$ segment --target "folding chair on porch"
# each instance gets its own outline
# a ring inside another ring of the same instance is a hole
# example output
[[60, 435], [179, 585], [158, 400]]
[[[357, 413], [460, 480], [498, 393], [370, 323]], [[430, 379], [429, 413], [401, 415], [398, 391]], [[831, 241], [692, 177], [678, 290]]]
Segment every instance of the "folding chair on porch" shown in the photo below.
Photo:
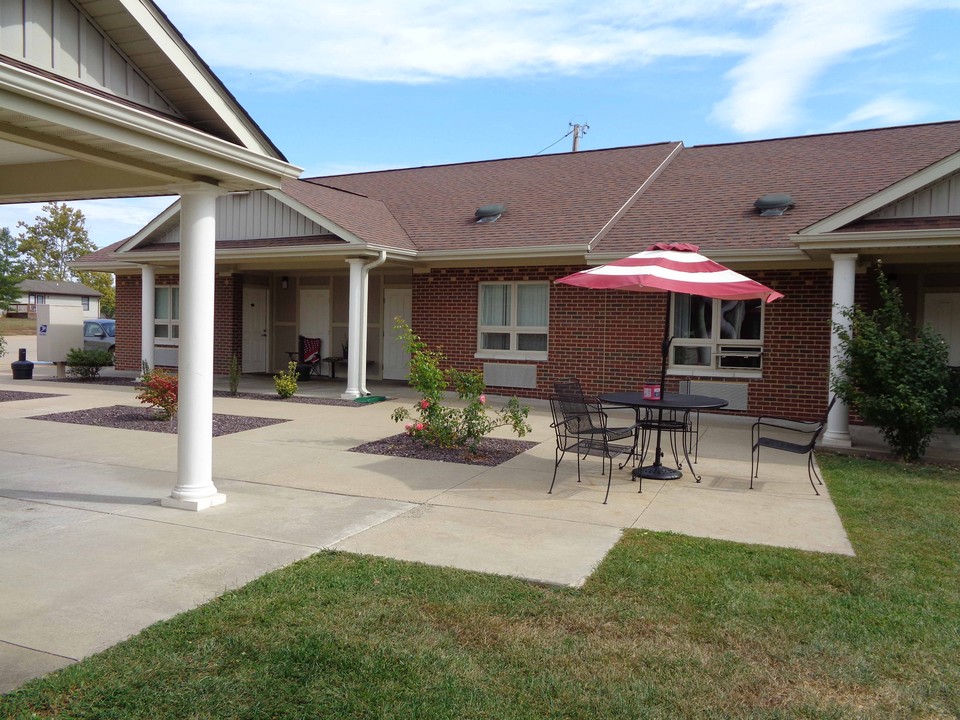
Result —
[[321, 338], [314, 338], [306, 337], [301, 335], [298, 339], [298, 344], [299, 362], [298, 371], [302, 373], [306, 373], [307, 378], [314, 375], [319, 377], [322, 375], [321, 368], [321, 347], [322, 343]]

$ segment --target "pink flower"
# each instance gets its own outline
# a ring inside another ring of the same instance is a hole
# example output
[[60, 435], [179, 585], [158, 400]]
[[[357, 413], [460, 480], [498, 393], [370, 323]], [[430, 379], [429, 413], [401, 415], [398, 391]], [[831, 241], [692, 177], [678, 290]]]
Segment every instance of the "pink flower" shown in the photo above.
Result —
[[478, 399], [479, 403], [481, 404], [485, 404], [486, 402], [486, 398], [485, 394], [481, 394]]
[[406, 423], [405, 426], [405, 430], [409, 432], [412, 428], [413, 427], [412, 423]]
[[430, 404], [429, 400], [425, 399], [421, 400], [420, 405], [421, 409], [426, 410], [430, 405]]
[[425, 428], [424, 423], [420, 422], [416, 423], [416, 429], [417, 431], [421, 431]]

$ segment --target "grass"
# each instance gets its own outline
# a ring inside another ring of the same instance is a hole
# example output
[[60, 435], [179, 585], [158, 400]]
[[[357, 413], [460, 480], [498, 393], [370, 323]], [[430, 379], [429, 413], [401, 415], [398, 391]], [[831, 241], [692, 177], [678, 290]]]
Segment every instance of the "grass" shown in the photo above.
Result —
[[27, 318], [11, 318], [4, 316], [0, 318], [0, 335], [9, 336], [36, 335], [36, 320]]
[[0, 701], [0, 717], [21, 718], [944, 718], [960, 716], [960, 470], [827, 456], [820, 460], [835, 502], [858, 556], [848, 557], [707, 540], [657, 532], [629, 531], [581, 590], [541, 587], [511, 579], [331, 552], [318, 554], [144, 632], [112, 649], [27, 685]]

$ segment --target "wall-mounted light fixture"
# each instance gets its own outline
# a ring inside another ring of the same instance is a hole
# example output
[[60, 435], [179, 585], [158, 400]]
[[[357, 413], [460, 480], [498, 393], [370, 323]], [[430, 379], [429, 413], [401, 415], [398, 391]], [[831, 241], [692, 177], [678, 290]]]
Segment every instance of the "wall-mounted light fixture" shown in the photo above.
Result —
[[289, 280], [288, 276], [283, 276], [281, 279], [281, 288], [284, 289], [284, 290], [288, 288]]

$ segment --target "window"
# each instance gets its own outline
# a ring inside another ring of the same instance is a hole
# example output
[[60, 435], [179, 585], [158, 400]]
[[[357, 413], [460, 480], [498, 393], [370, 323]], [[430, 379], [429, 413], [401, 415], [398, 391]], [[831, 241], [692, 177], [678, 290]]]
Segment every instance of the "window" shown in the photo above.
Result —
[[548, 308], [549, 284], [545, 282], [514, 282], [510, 283], [482, 283], [479, 287], [479, 351], [494, 356], [509, 354], [515, 357], [526, 357], [530, 359], [546, 359], [548, 331]]
[[179, 287], [156, 287], [155, 292], [155, 311], [154, 334], [156, 340], [179, 340]]
[[35, 305], [46, 304], [46, 299], [44, 294], [36, 294], [30, 293], [28, 299], [29, 304]]
[[699, 369], [739, 371], [758, 371], [762, 368], [763, 300], [720, 300], [682, 294], [676, 294], [673, 300], [673, 339], [670, 361], [672, 367], [692, 370]]
[[90, 311], [90, 299], [87, 295], [81, 298], [82, 309], [85, 311]]

